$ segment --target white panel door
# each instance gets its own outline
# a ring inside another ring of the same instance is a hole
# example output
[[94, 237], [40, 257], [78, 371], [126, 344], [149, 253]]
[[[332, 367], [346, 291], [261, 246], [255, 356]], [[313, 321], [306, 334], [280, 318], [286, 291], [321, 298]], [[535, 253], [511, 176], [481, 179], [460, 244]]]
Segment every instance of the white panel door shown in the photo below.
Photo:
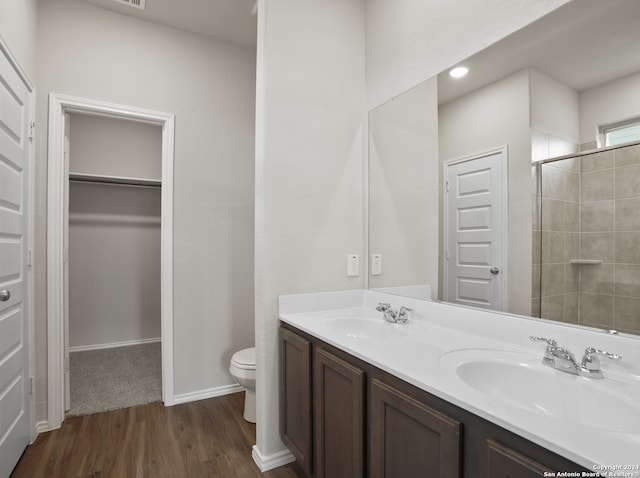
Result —
[[444, 301], [497, 310], [503, 310], [503, 270], [505, 266], [503, 257], [505, 218], [506, 205], [504, 200], [503, 151], [465, 161], [458, 162], [446, 167], [446, 225], [446, 288]]
[[28, 137], [30, 114], [30, 93], [2, 50], [0, 50], [0, 478], [8, 477], [31, 438], [31, 421], [28, 334], [26, 290], [27, 219], [28, 169], [30, 141]]

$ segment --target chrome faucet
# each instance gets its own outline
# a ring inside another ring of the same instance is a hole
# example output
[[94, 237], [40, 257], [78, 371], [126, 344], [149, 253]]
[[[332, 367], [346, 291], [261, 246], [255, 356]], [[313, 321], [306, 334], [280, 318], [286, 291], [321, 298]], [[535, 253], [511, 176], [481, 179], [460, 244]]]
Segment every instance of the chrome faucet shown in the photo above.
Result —
[[379, 303], [375, 310], [383, 312], [383, 317], [385, 321], [392, 323], [399, 323], [406, 324], [408, 321], [408, 313], [413, 311], [413, 309], [403, 307], [402, 306], [398, 312], [394, 311], [389, 303]]
[[375, 310], [383, 312], [383, 317], [385, 321], [393, 323], [397, 323], [397, 314], [391, 307], [390, 303], [379, 303]]
[[413, 309], [402, 306], [399, 311], [397, 319], [396, 319], [398, 323], [402, 323], [404, 324], [408, 322], [409, 314], [411, 312], [413, 312]]
[[621, 356], [591, 347], [587, 348], [580, 364], [579, 365], [574, 356], [569, 350], [559, 346], [555, 340], [539, 337], [530, 336], [530, 340], [546, 342], [547, 344], [542, 362], [546, 365], [558, 370], [572, 374], [586, 376], [600, 379], [604, 377], [599, 362], [598, 355], [604, 356], [612, 360], [622, 360]]
[[585, 351], [581, 364], [581, 374], [595, 378], [603, 378], [603, 374], [600, 368], [600, 363], [598, 357], [599, 355], [615, 361], [618, 361], [622, 359], [621, 355], [614, 354], [598, 349], [589, 346]]

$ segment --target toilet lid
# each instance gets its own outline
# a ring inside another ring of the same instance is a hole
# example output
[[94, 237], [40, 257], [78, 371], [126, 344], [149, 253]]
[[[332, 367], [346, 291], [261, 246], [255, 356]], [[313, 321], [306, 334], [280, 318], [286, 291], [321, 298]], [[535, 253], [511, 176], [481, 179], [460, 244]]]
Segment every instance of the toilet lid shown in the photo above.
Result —
[[255, 347], [239, 350], [233, 355], [231, 361], [243, 368], [255, 368], [256, 364], [255, 353]]

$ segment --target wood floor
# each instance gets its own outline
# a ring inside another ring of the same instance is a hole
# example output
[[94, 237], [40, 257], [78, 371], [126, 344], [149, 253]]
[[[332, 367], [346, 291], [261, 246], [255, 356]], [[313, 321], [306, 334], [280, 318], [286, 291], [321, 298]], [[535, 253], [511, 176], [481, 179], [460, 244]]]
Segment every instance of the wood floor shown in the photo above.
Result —
[[304, 477], [293, 464], [278, 468], [262, 474], [251, 458], [251, 448], [255, 441], [255, 426], [242, 419], [243, 393], [240, 393], [171, 407], [158, 403], [87, 416], [66, 419], [60, 429], [40, 434], [32, 445], [28, 447], [10, 478], [106, 478], [151, 477], [155, 478], [210, 477], [232, 478], [236, 477], [299, 478]]

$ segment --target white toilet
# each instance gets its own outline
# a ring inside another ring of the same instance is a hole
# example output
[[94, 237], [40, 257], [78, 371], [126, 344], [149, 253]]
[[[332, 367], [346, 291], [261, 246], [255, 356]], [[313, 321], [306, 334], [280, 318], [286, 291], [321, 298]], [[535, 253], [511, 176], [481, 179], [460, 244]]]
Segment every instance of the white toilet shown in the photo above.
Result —
[[245, 388], [245, 400], [243, 417], [247, 422], [256, 423], [256, 397], [255, 393], [256, 385], [256, 368], [255, 347], [239, 350], [232, 357], [229, 370], [231, 374], [240, 385]]

